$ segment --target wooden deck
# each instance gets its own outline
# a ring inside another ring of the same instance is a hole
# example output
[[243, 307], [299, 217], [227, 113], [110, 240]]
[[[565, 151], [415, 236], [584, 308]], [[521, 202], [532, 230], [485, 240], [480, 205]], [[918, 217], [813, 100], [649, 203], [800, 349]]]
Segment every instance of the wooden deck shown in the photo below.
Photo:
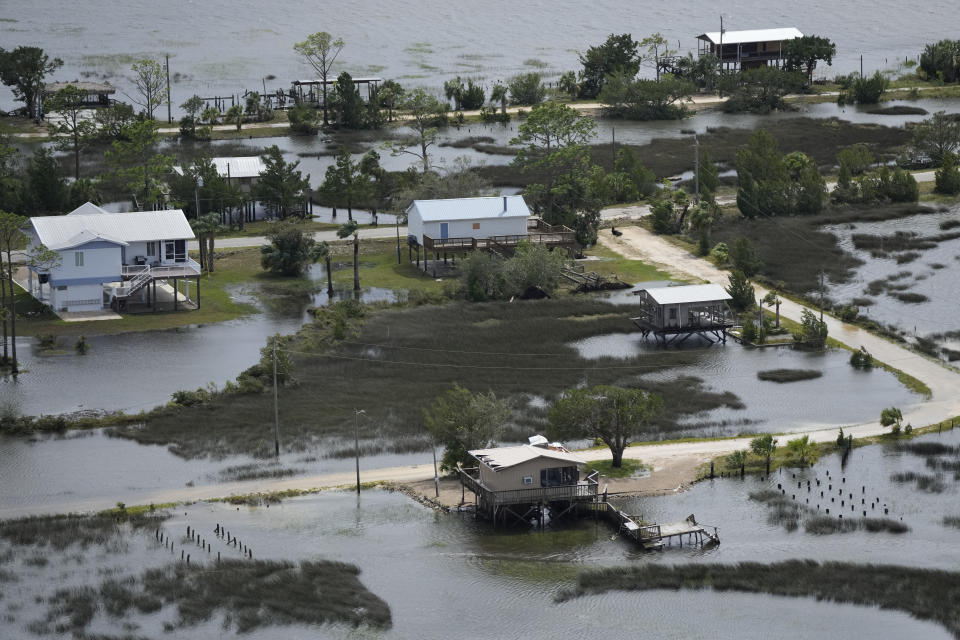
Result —
[[720, 541], [717, 528], [704, 526], [698, 523], [692, 514], [683, 521], [663, 524], [647, 524], [640, 516], [630, 515], [622, 511], [607, 501], [600, 501], [590, 505], [583, 505], [585, 509], [604, 516], [617, 528], [619, 534], [629, 538], [645, 549], [650, 550], [662, 549], [664, 543], [671, 545], [675, 541], [682, 547], [686, 539], [687, 545], [718, 545]]
[[692, 335], [700, 335], [712, 343], [719, 342], [726, 343], [727, 331], [736, 325], [731, 321], [717, 322], [692, 323], [681, 327], [662, 327], [655, 324], [643, 317], [631, 317], [631, 321], [640, 329], [643, 337], [653, 336], [658, 344], [665, 346], [682, 343]]

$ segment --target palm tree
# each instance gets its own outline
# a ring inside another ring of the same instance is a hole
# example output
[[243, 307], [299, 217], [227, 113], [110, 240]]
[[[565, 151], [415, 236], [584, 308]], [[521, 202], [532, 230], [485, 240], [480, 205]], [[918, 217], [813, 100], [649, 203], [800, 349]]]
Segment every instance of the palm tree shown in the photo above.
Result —
[[810, 441], [809, 436], [806, 435], [796, 438], [787, 442], [787, 447], [794, 455], [798, 457], [801, 466], [805, 465], [808, 459], [812, 454], [814, 450], [814, 444]]
[[221, 228], [219, 214], [212, 212], [198, 217], [191, 222], [191, 226], [198, 238], [200, 258], [201, 268], [211, 274], [214, 270], [214, 257], [215, 235]]
[[772, 454], [776, 448], [777, 441], [771, 434], [765, 434], [751, 440], [751, 451], [756, 455], [765, 457], [766, 463], [766, 473], [770, 474], [770, 466]]
[[741, 478], [745, 475], [745, 465], [747, 458], [747, 451], [743, 450], [738, 450], [727, 456], [726, 460], [728, 465], [735, 468], [739, 466]]
[[227, 111], [224, 118], [226, 122], [235, 124], [237, 132], [241, 130], [244, 119], [244, 109], [239, 105], [232, 105]]
[[490, 96], [491, 102], [500, 102], [502, 114], [506, 114], [506, 109], [508, 90], [506, 86], [500, 83], [497, 83], [492, 87]]
[[360, 291], [359, 274], [359, 238], [358, 234], [359, 224], [352, 220], [342, 225], [341, 225], [337, 232], [338, 237], [342, 238], [346, 238], [353, 235], [353, 257], [354, 279], [354, 291]]
[[313, 253], [313, 261], [318, 263], [321, 259], [325, 262], [325, 266], [327, 277], [327, 284], [328, 298], [332, 299], [334, 292], [332, 281], [332, 272], [330, 247], [328, 243], [324, 242], [319, 242], [314, 246]]

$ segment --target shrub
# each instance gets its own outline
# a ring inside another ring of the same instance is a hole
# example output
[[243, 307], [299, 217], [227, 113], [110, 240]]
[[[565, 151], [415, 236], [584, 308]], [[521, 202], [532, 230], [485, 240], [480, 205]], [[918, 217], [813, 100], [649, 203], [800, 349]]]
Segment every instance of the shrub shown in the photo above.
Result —
[[851, 88], [853, 93], [854, 99], [858, 104], [877, 104], [889, 85], [889, 80], [880, 72], [878, 71], [868, 78], [860, 77], [854, 80]]
[[287, 110], [287, 115], [291, 131], [303, 134], [314, 135], [318, 133], [320, 117], [318, 110], [307, 104], [299, 104]]
[[507, 82], [510, 94], [510, 103], [516, 105], [536, 105], [543, 101], [546, 89], [542, 83], [542, 76], [538, 73], [527, 73], [512, 77]]
[[960, 191], [960, 169], [956, 155], [948, 152], [943, 155], [943, 161], [941, 167], [937, 169], [935, 176], [935, 192], [947, 195], [957, 195]]
[[874, 365], [874, 361], [871, 355], [861, 348], [862, 349], [852, 352], [850, 359], [850, 365], [859, 369], [871, 369]]

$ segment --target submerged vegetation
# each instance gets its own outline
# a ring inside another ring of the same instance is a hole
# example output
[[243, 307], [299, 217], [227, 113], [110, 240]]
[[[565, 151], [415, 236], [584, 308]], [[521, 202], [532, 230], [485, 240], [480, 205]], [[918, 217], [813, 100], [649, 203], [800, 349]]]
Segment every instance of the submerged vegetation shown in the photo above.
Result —
[[224, 627], [242, 634], [269, 625], [342, 623], [383, 628], [391, 627], [391, 614], [387, 604], [365, 588], [359, 579], [359, 568], [346, 563], [326, 561], [304, 561], [297, 564], [283, 561], [223, 560], [215, 570], [203, 565], [175, 564], [148, 570], [138, 577], [113, 578], [103, 581], [98, 588], [87, 586], [57, 590], [49, 600], [49, 608], [45, 619], [31, 624], [31, 631], [42, 634], [70, 631], [81, 637], [101, 609], [112, 617], [124, 617], [134, 610], [142, 614], [154, 613], [168, 606], [177, 606], [176, 623], [164, 623], [167, 630], [194, 626], [209, 620], [218, 612], [224, 615]]
[[814, 597], [819, 600], [873, 606], [885, 609], [904, 611], [921, 620], [932, 620], [942, 625], [955, 636], [960, 637], [960, 573], [947, 571], [886, 565], [861, 565], [845, 562], [818, 562], [811, 560], [791, 560], [769, 564], [745, 562], [733, 565], [711, 564], [692, 564], [673, 566], [651, 563], [637, 566], [586, 571], [580, 574], [575, 588], [563, 592], [556, 597], [559, 601], [616, 590], [699, 589], [761, 593], [792, 597]]

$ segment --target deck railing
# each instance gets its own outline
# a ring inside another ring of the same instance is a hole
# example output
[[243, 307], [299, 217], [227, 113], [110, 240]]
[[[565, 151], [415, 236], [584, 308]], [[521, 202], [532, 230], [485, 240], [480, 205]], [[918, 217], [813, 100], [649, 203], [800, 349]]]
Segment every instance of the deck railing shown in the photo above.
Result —
[[434, 238], [424, 235], [423, 240], [424, 249], [430, 251], [459, 251], [488, 250], [498, 245], [506, 247], [515, 247], [523, 242], [529, 242], [533, 244], [558, 245], [572, 245], [576, 243], [575, 232], [565, 227], [553, 226], [552, 231], [510, 235], [499, 235], [486, 238], [461, 237], [449, 238]]
[[498, 506], [516, 504], [528, 504], [579, 499], [594, 499], [598, 494], [598, 474], [594, 471], [584, 480], [572, 485], [509, 490], [492, 490], [482, 484], [471, 472], [479, 473], [479, 469], [475, 467], [468, 469], [459, 468], [459, 472], [464, 485], [478, 496], [480, 502], [489, 506]]

